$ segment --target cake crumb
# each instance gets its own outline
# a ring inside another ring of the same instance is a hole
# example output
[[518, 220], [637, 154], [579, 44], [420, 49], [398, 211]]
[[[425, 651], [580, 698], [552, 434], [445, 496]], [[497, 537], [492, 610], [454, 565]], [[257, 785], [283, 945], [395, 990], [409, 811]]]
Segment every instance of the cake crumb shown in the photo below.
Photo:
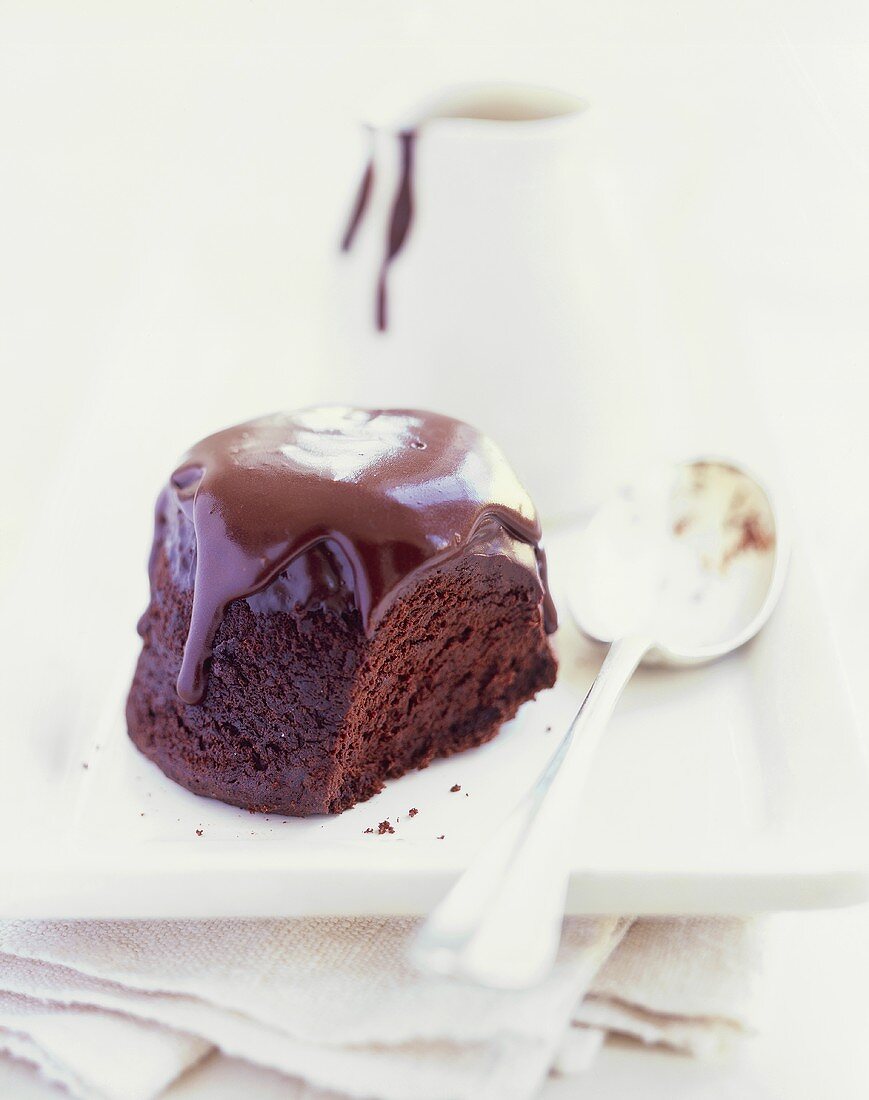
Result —
[[764, 552], [772, 548], [775, 541], [774, 536], [762, 526], [760, 515], [754, 514], [744, 518], [741, 525], [741, 535], [738, 550], [743, 551], [754, 549]]
[[736, 557], [753, 550], [763, 553], [770, 551], [775, 546], [775, 537], [773, 533], [765, 528], [760, 515], [756, 512], [747, 515], [731, 517], [728, 521], [728, 526], [736, 529], [738, 533], [738, 540], [724, 555], [722, 561], [722, 568], [727, 568]]
[[673, 533], [678, 537], [682, 535], [687, 530], [691, 523], [691, 516], [683, 516], [676, 521], [673, 526]]
[[365, 834], [373, 834], [374, 830], [374, 829], [370, 827], [363, 830], [364, 835]]
[[82, 767], [84, 770], [88, 770], [89, 764], [86, 762], [82, 762]]
[[461, 791], [461, 786], [458, 784], [454, 784], [450, 789], [451, 794], [452, 793], [456, 793], [460, 791]]
[[445, 834], [444, 834], [437, 836], [436, 839], [441, 840], [445, 839]]
[[417, 808], [413, 806], [408, 812], [408, 816], [411, 818], [415, 817], [419, 812]]
[[195, 830], [196, 835], [199, 837], [203, 836], [203, 831], [201, 828]]
[[378, 823], [378, 835], [393, 834], [395, 831], [393, 827], [387, 819]]
[[552, 726], [548, 724], [545, 728], [545, 732], [548, 733], [552, 731]]

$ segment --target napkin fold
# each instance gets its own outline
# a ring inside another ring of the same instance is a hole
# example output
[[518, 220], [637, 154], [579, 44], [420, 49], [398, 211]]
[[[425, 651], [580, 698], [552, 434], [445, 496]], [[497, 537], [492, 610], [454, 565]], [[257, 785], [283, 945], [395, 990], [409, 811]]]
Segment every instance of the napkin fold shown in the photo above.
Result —
[[758, 922], [727, 918], [570, 918], [554, 970], [539, 987], [519, 992], [487, 990], [459, 981], [421, 977], [406, 962], [407, 947], [418, 923], [411, 919], [309, 919], [290, 920], [136, 921], [0, 921], [0, 1050], [35, 1064], [46, 1077], [86, 1100], [153, 1100], [184, 1070], [215, 1048], [326, 1090], [383, 1100], [523, 1100], [534, 1095], [549, 1071], [577, 1072], [590, 1066], [607, 1033], [614, 1032], [700, 1056], [715, 1056], [756, 1023], [763, 937]]

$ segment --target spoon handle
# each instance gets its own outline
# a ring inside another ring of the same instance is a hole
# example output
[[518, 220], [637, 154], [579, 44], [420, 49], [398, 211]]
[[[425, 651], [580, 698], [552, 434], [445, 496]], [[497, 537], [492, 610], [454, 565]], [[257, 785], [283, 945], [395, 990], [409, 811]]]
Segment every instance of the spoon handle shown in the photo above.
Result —
[[651, 643], [645, 638], [629, 637], [613, 643], [575, 718], [537, 781], [480, 851], [421, 928], [412, 947], [411, 958], [420, 969], [443, 975], [460, 975], [490, 987], [523, 989], [541, 980], [552, 966], [559, 946], [570, 865], [570, 853], [581, 788], [588, 774], [604, 728], [622, 692]]

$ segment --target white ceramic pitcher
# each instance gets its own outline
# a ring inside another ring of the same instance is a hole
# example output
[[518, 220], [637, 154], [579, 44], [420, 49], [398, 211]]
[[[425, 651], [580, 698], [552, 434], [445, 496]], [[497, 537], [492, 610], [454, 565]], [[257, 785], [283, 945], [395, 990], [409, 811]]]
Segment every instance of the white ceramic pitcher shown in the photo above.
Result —
[[545, 516], [581, 512], [641, 463], [654, 447], [649, 428], [652, 393], [643, 375], [633, 300], [637, 292], [619, 220], [618, 198], [593, 109], [569, 94], [531, 87], [498, 85], [458, 89], [427, 103], [391, 126], [367, 126], [358, 179], [353, 182], [338, 247], [333, 360], [328, 397], [366, 406], [423, 406], [464, 418], [494, 436], [511, 459]]

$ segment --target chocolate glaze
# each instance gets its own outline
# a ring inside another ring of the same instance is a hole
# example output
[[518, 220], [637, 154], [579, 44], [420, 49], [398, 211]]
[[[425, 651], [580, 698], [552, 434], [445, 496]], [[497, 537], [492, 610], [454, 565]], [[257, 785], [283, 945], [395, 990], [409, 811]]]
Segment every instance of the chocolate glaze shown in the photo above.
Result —
[[374, 181], [374, 155], [372, 150], [358, 188], [351, 213], [341, 244], [342, 251], [349, 251], [367, 208], [369, 202]]
[[[325, 597], [349, 589], [369, 636], [400, 591], [422, 572], [466, 551], [497, 522], [512, 538], [535, 548], [546, 632], [556, 629], [555, 611], [546, 586], [545, 556], [539, 545], [541, 531], [533, 505], [496, 445], [466, 424], [445, 416], [412, 410], [369, 410], [327, 406], [261, 418], [215, 433], [192, 448], [174, 472], [158, 506], [157, 540], [166, 539], [171, 512], [185, 528], [178, 509], [195, 528], [195, 546], [181, 537], [177, 557], [194, 585], [193, 610], [177, 685], [178, 695], [187, 703], [199, 703], [205, 693], [205, 667], [224, 611], [231, 601], [258, 593], [278, 577], [306, 600], [319, 585]], [[315, 546], [327, 551], [329, 566], [323, 573], [323, 555], [308, 557], [302, 570], [291, 566]]]
[[376, 317], [377, 326], [380, 331], [385, 331], [388, 325], [387, 280], [389, 267], [404, 246], [409, 232], [413, 216], [413, 179], [416, 131], [404, 131], [399, 134], [401, 153], [401, 167], [399, 183], [392, 209], [388, 230], [387, 247], [378, 279]]
[[[388, 326], [388, 306], [387, 281], [389, 268], [406, 243], [413, 217], [413, 184], [417, 130], [404, 130], [397, 134], [400, 145], [401, 162], [398, 186], [392, 208], [387, 233], [386, 249], [378, 277], [376, 291], [375, 319], [377, 328], [384, 332]], [[343, 251], [349, 251], [368, 205], [374, 178], [374, 160], [373, 152], [363, 173], [341, 246]]]

